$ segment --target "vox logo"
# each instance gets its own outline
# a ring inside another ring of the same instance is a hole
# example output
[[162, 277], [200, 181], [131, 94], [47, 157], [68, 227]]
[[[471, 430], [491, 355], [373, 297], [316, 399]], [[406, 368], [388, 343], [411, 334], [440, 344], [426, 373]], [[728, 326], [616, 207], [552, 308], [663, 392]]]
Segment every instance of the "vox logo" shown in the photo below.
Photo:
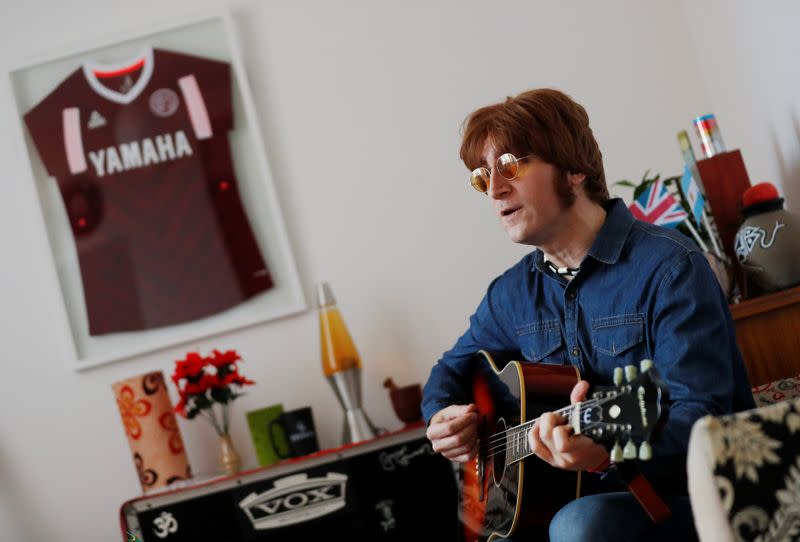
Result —
[[347, 476], [339, 473], [329, 473], [325, 476], [309, 478], [307, 474], [292, 475], [275, 481], [272, 489], [262, 493], [251, 493], [240, 502], [239, 506], [249, 518], [254, 529], [263, 530], [276, 528], [311, 520], [331, 513], [344, 507], [346, 503], [345, 496]]

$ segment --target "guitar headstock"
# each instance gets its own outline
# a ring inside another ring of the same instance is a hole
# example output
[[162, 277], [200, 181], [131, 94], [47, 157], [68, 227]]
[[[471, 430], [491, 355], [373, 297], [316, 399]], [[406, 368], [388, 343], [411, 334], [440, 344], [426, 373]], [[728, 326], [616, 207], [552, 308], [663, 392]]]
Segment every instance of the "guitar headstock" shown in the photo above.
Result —
[[612, 461], [616, 463], [632, 459], [649, 460], [652, 456], [652, 450], [649, 442], [660, 419], [666, 410], [667, 388], [659, 378], [651, 360], [642, 360], [638, 372], [635, 366], [619, 367], [614, 370], [614, 387], [595, 390], [590, 397], [571, 413], [570, 422], [575, 433], [583, 434], [609, 447]]

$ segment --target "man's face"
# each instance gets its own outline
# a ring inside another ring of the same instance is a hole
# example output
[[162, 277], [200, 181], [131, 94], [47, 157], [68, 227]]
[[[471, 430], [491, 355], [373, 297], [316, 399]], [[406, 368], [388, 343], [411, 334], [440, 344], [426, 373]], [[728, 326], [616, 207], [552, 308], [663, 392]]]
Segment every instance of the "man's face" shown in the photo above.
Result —
[[513, 242], [538, 246], [545, 245], [552, 241], [565, 215], [565, 210], [555, 190], [555, 182], [563, 182], [559, 177], [559, 170], [554, 166], [534, 156], [521, 161], [518, 176], [512, 180], [508, 180], [495, 171], [497, 158], [508, 150], [502, 149], [495, 149], [492, 141], [487, 139], [484, 145], [482, 156], [485, 164], [491, 172], [490, 183], [487, 193], [502, 225]]

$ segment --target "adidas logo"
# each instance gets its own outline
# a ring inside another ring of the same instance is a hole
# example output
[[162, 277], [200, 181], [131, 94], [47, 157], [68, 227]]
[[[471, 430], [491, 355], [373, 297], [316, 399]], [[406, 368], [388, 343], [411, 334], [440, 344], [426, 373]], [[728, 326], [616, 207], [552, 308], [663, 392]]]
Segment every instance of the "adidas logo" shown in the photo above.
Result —
[[89, 129], [92, 129], [104, 126], [106, 123], [106, 119], [94, 109], [91, 114], [87, 125]]

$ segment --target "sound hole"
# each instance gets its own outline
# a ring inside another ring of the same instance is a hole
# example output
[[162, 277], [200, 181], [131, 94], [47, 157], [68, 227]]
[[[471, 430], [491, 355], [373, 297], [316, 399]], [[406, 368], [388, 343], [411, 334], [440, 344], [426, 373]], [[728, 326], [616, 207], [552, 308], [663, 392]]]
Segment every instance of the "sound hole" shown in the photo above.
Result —
[[507, 426], [504, 418], [499, 418], [497, 425], [497, 433], [499, 442], [491, 447], [495, 448], [490, 454], [493, 467], [492, 473], [495, 486], [498, 488], [503, 478], [506, 464], [506, 434]]

